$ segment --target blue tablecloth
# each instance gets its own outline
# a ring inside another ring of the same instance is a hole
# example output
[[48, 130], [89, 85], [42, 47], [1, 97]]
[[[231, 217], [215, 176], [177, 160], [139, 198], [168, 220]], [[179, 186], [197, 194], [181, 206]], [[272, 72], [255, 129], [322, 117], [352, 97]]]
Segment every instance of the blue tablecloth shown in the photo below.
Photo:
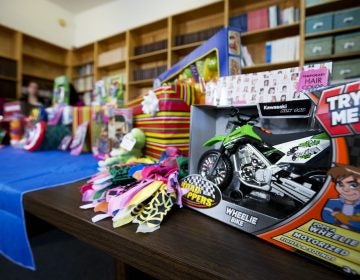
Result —
[[97, 171], [97, 160], [90, 154], [85, 154], [78, 156], [71, 156], [68, 152], [56, 151], [42, 151], [32, 153], [21, 150], [17, 150], [10, 147], [6, 147], [0, 150], [0, 253], [12, 261], [26, 268], [35, 269], [34, 260], [27, 236], [25, 225], [23, 205], [22, 200], [23, 194], [28, 192], [61, 185], [77, 181], [89, 177]]

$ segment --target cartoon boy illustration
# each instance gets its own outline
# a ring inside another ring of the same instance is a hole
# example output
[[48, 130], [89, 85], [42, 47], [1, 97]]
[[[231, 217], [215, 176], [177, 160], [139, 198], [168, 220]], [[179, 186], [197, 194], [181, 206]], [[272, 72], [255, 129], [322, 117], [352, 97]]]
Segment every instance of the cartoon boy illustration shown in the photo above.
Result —
[[322, 212], [322, 217], [324, 221], [348, 229], [360, 232], [360, 168], [352, 166], [342, 165], [338, 164], [327, 172], [332, 178], [336, 185], [335, 187], [339, 195], [339, 199], [329, 199]]

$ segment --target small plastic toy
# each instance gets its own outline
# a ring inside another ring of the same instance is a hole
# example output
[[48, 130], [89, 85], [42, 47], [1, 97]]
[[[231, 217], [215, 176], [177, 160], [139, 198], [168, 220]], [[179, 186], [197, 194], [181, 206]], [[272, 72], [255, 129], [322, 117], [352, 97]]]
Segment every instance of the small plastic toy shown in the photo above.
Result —
[[[330, 145], [330, 140], [326, 133], [320, 130], [313, 130], [291, 134], [273, 135], [269, 132], [257, 127], [253, 123], [258, 116], [248, 116], [240, 114], [239, 109], [235, 109], [231, 117], [237, 117], [237, 121], [228, 121], [237, 127], [227, 135], [217, 135], [207, 141], [204, 145], [210, 147], [217, 143], [221, 143], [220, 148], [206, 151], [199, 160], [198, 167], [198, 173], [217, 185], [222, 191], [232, 183], [234, 172], [241, 184], [249, 188], [250, 192], [246, 195], [257, 199], [270, 200], [271, 196], [286, 197], [290, 198], [300, 205], [304, 204], [310, 200], [324, 183], [326, 176], [326, 169], [310, 163], [319, 162], [321, 156], [325, 154]], [[232, 196], [239, 198], [244, 196], [242, 187], [232, 192]]]
[[99, 161], [99, 167], [103, 167], [110, 166], [114, 164], [121, 164], [126, 162], [131, 158], [138, 158], [142, 156], [142, 149], [144, 148], [146, 139], [145, 135], [143, 131], [137, 128], [133, 128], [128, 134], [126, 134], [124, 138], [127, 137], [133, 140], [133, 146], [130, 148], [119, 146], [121, 147], [117, 149], [113, 149], [110, 154], [111, 157], [103, 161]]

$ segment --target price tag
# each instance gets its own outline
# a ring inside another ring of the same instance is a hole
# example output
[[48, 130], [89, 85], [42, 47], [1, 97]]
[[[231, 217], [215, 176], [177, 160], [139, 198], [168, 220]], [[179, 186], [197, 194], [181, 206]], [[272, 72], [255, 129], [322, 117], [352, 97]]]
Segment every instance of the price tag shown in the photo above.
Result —
[[136, 143], [136, 139], [132, 136], [130, 134], [126, 134], [128, 135], [125, 135], [120, 145], [120, 147], [128, 151], [131, 151], [135, 145]]
[[302, 71], [300, 74], [299, 82], [297, 87], [298, 91], [303, 90], [317, 88], [327, 86], [329, 83], [329, 72], [327, 68], [321, 68], [319, 69], [314, 69]]

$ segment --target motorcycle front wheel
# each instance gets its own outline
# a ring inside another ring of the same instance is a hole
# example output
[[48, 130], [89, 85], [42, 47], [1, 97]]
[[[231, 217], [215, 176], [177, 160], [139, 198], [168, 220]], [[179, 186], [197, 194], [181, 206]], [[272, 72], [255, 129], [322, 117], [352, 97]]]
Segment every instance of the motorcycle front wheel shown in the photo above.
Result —
[[216, 184], [222, 191], [226, 189], [227, 186], [231, 183], [233, 174], [233, 167], [230, 160], [227, 156], [223, 155], [217, 150], [209, 150], [202, 155], [199, 161], [198, 166], [198, 174], [212, 182]]

